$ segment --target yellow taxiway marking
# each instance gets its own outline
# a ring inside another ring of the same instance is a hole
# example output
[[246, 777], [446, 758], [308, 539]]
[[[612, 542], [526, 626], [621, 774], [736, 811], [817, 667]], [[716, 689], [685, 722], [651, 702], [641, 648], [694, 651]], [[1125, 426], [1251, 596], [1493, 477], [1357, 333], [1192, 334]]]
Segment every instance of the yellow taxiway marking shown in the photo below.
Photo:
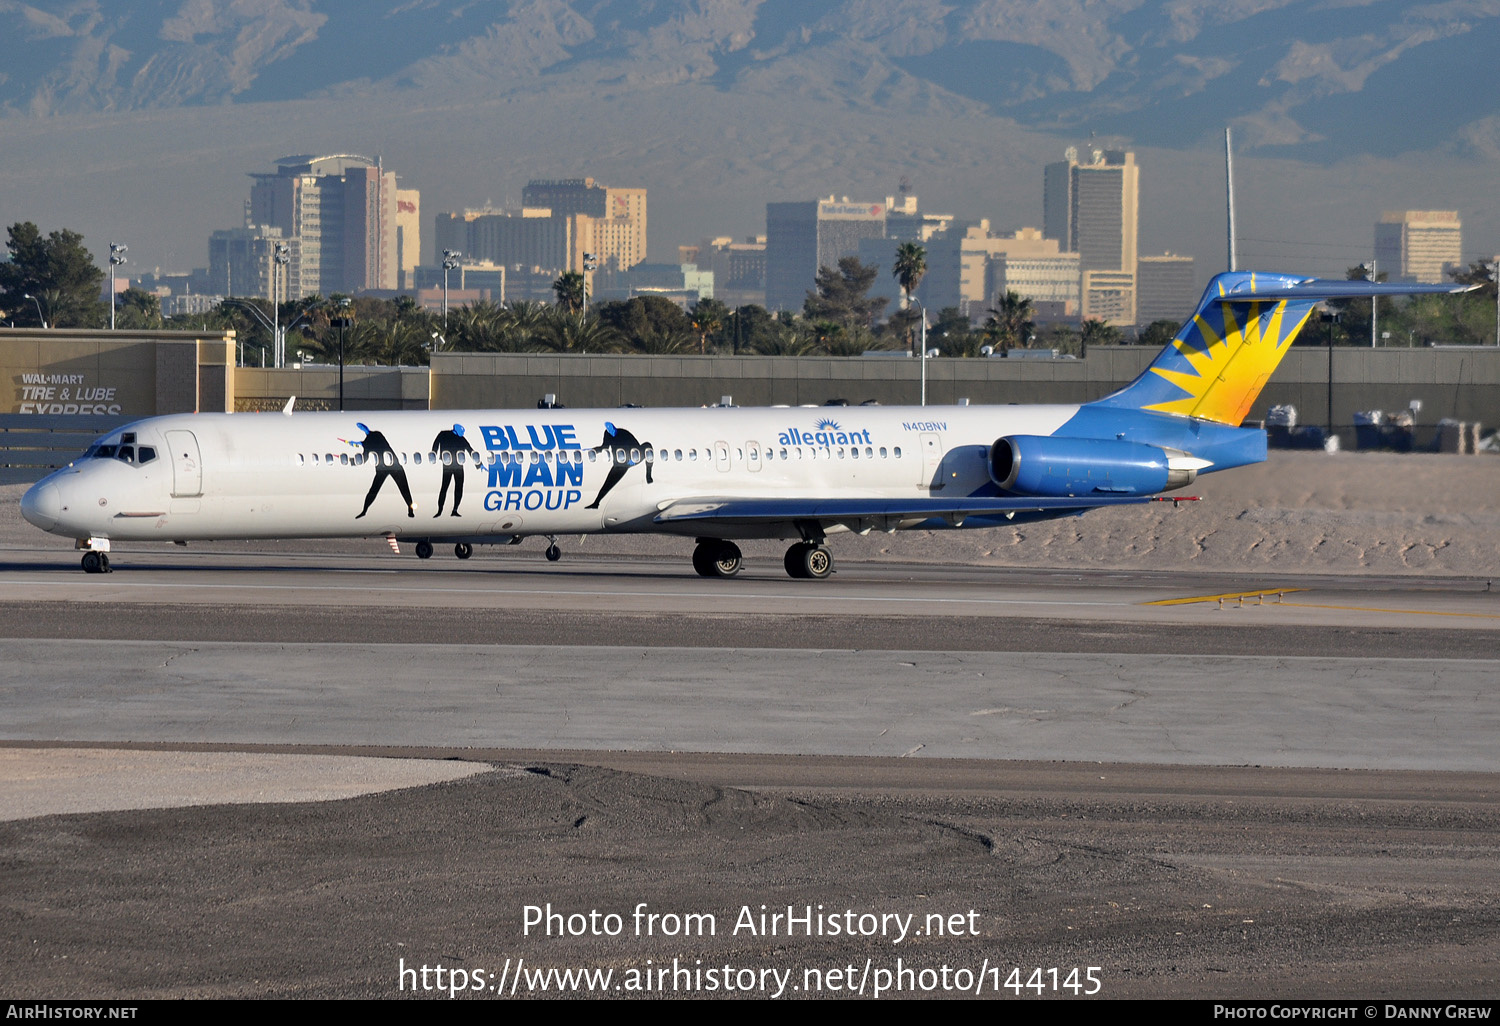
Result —
[[1278, 596], [1308, 590], [1299, 588], [1274, 588], [1263, 590], [1159, 600], [1141, 603], [1148, 606], [1165, 606], [1220, 601], [1261, 597], [1272, 595]]
[[1495, 619], [1500, 620], [1500, 614], [1489, 614], [1428, 610], [1400, 609], [1339, 605], [1288, 602], [1283, 604], [1290, 607], [1315, 608], [1370, 612], [1393, 613], [1413, 615], [1429, 615]]

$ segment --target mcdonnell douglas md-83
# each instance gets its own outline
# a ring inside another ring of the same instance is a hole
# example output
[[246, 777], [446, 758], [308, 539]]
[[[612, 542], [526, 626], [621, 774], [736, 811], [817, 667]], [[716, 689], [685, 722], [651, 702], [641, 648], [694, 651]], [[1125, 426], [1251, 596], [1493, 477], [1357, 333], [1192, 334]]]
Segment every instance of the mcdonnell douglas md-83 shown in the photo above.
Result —
[[1280, 274], [1228, 272], [1214, 278], [1194, 315], [1142, 375], [1121, 391], [1087, 404], [979, 407], [831, 407], [318, 413], [162, 416], [137, 422], [101, 437], [80, 459], [36, 483], [21, 499], [24, 518], [41, 529], [76, 539], [86, 572], [107, 572], [113, 541], [380, 537], [412, 541], [424, 559], [441, 540], [466, 559], [475, 544], [548, 537], [547, 558], [558, 559], [557, 534], [657, 532], [696, 538], [692, 566], [705, 577], [732, 577], [742, 566], [736, 539], [789, 539], [784, 564], [793, 578], [824, 578], [833, 568], [825, 537], [843, 531], [1001, 527], [1156, 499], [1204, 474], [1265, 460], [1265, 431], [1240, 426], [1259, 392], [1320, 300], [1465, 290], [1461, 287], [1308, 279]]

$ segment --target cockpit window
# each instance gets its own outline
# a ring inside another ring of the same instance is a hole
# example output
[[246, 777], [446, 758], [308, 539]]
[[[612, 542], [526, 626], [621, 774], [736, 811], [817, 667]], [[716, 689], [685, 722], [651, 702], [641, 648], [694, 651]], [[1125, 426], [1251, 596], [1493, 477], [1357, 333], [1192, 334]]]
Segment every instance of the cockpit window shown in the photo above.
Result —
[[96, 447], [92, 455], [95, 458], [103, 459], [106, 458], [115, 458], [117, 446], [111, 445], [101, 445]]
[[144, 464], [153, 461], [156, 457], [156, 453], [154, 447], [142, 446], [138, 448], [138, 459], [139, 463]]
[[133, 445], [120, 445], [118, 452], [118, 457], [122, 462], [131, 463], [135, 463], [135, 449]]
[[136, 442], [136, 433], [132, 432], [126, 432], [122, 434], [121, 443], [127, 445], [134, 445]]

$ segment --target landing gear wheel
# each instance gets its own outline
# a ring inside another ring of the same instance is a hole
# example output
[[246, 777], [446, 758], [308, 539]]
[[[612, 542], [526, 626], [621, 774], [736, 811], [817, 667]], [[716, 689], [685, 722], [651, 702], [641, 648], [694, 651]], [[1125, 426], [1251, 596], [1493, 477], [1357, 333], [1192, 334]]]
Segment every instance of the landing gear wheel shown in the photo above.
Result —
[[800, 543], [789, 548], [784, 558], [784, 565], [789, 576], [800, 579], [824, 579], [832, 573], [833, 565], [831, 553], [823, 546], [811, 543]]
[[82, 568], [84, 572], [94, 574], [111, 572], [107, 554], [95, 551], [88, 551], [82, 558]]
[[415, 547], [415, 552], [418, 558], [424, 560], [431, 558], [433, 554], [433, 547], [430, 542], [424, 540], [417, 543]]
[[454, 553], [457, 558], [463, 560], [467, 560], [472, 556], [473, 548], [471, 544], [461, 542], [454, 545]]
[[553, 542], [545, 551], [545, 557], [550, 562], [557, 562], [561, 557], [561, 551], [558, 545]]
[[742, 554], [740, 549], [732, 543], [720, 540], [705, 540], [699, 542], [693, 553], [692, 561], [695, 571], [701, 576], [711, 578], [728, 578], [737, 574], [742, 567]]

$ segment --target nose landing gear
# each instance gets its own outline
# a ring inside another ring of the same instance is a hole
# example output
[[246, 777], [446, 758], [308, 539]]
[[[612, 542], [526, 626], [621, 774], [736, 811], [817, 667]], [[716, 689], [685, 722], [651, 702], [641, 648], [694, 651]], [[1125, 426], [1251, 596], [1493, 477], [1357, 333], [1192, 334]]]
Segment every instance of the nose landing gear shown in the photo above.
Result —
[[551, 535], [546, 535], [549, 545], [545, 552], [546, 559], [550, 562], [557, 562], [561, 557], [561, 551], [559, 547], [556, 543], [555, 536]]
[[83, 555], [81, 563], [83, 571], [90, 574], [107, 573], [112, 572], [107, 554], [99, 551], [89, 551]]

